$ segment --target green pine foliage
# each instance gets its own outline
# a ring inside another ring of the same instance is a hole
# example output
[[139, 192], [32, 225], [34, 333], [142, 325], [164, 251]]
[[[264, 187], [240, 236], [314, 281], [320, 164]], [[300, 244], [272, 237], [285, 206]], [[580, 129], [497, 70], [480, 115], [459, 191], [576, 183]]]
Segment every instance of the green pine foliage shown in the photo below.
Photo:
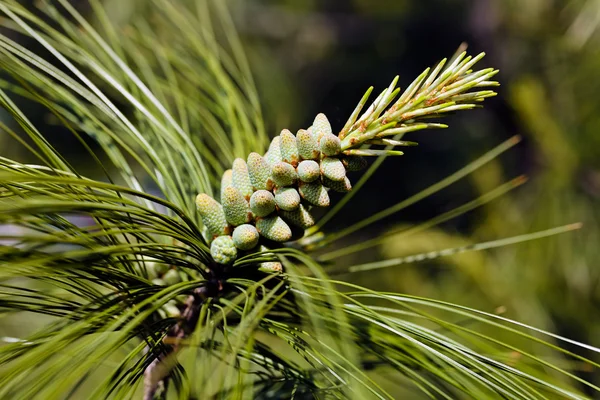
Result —
[[[2, 18], [0, 103], [11, 120], [0, 127], [36, 159], [31, 164], [10, 159], [4, 150], [0, 156], [0, 226], [15, 228], [2, 232], [0, 251], [0, 319], [5, 320], [19, 316], [43, 318], [25, 327], [23, 338], [0, 338], [0, 398], [86, 399], [157, 398], [394, 398], [380, 377], [388, 376], [420, 398], [581, 399], [600, 388], [578, 376], [571, 366], [524, 350], [526, 342], [594, 369], [600, 366], [581, 354], [598, 354], [599, 349], [490, 313], [432, 299], [371, 290], [336, 278], [337, 272], [357, 272], [467, 251], [482, 250], [563, 233], [580, 226], [570, 225], [522, 236], [366, 264], [336, 265], [337, 258], [380, 244], [382, 236], [344, 247], [331, 244], [429, 196], [477, 170], [516, 144], [513, 138], [421, 192], [338, 232], [323, 228], [342, 207], [352, 207], [351, 198], [389, 157], [404, 154], [398, 148], [416, 144], [402, 140], [406, 133], [447, 127], [435, 121], [450, 112], [475, 108], [493, 93], [495, 69], [474, 69], [483, 55], [471, 57], [462, 51], [426, 70], [403, 90], [396, 88], [398, 77], [370, 103], [371, 87], [342, 127], [332, 127], [324, 114], [317, 115], [312, 126], [294, 133], [285, 129], [269, 143], [253, 78], [224, 2], [213, 0], [186, 2], [155, 0], [146, 5], [161, 18], [149, 18], [143, 13], [125, 28], [110, 21], [98, 0], [90, 0], [94, 18], [84, 19], [68, 0], [40, 1], [35, 11], [14, 0], [0, 0]], [[20, 105], [25, 100], [36, 103], [77, 138], [103, 176], [96, 180], [82, 175], [52, 144], [53, 130], [40, 131]], [[491, 201], [525, 182], [520, 176], [469, 202], [401, 234], [419, 233]], [[494, 331], [513, 338], [512, 342], [496, 339]], [[34, 52], [22, 44], [23, 39], [36, 44]], [[330, 191], [346, 193], [335, 202]], [[313, 207], [327, 208], [322, 216], [313, 212]], [[521, 358], [517, 364], [508, 355], [517, 353]], [[370, 166], [363, 157], [374, 157]]]

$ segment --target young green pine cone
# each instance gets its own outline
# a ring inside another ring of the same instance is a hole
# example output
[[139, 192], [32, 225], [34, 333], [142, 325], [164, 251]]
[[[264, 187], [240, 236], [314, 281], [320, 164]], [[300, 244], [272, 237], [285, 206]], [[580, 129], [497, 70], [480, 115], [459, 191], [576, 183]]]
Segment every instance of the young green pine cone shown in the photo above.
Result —
[[246, 163], [242, 158], [238, 158], [234, 160], [232, 168], [232, 185], [241, 192], [243, 196], [248, 200], [253, 192], [252, 183], [251, 184], [248, 168]]
[[292, 237], [292, 230], [284, 220], [278, 216], [273, 215], [268, 217], [258, 219], [256, 223], [256, 227], [259, 233], [266, 238], [278, 242], [284, 242], [289, 241]]
[[346, 175], [346, 171], [341, 160], [335, 157], [326, 157], [321, 160], [320, 169], [323, 176], [333, 181], [343, 181]]
[[290, 164], [286, 162], [282, 161], [275, 164], [272, 169], [273, 179], [276, 184], [281, 187], [293, 185], [296, 181], [298, 177], [297, 173], [294, 167]]
[[272, 166], [282, 161], [280, 143], [280, 137], [276, 136], [272, 141], [267, 152], [263, 158]]
[[231, 236], [218, 236], [212, 243], [210, 249], [211, 255], [216, 262], [222, 264], [231, 264], [237, 257], [237, 249], [235, 245]]
[[335, 181], [331, 180], [326, 177], [322, 177], [322, 182], [324, 186], [329, 188], [337, 192], [345, 193], [351, 191], [352, 187], [350, 180], [346, 177], [344, 177], [344, 180], [340, 181]]
[[301, 199], [299, 193], [295, 188], [289, 187], [283, 187], [275, 189], [275, 201], [279, 209], [287, 211], [292, 211], [298, 208], [300, 204]]
[[[248, 155], [247, 162], [240, 158], [235, 159], [231, 168], [224, 173], [221, 184], [221, 204], [204, 194], [198, 195], [196, 202], [211, 245], [211, 256], [220, 264], [232, 264], [240, 251], [247, 251], [257, 248], [261, 238], [281, 243], [302, 238], [304, 230], [316, 224], [309, 205], [324, 207], [330, 206], [329, 189], [339, 192], [348, 192], [353, 187], [345, 172], [363, 168], [365, 163], [363, 158], [351, 155], [353, 150], [343, 149], [339, 137], [333, 134], [330, 124], [324, 114], [319, 114], [307, 130], [300, 129], [296, 136], [286, 129], [273, 139], [264, 157], [254, 152]], [[281, 271], [281, 263], [260, 263], [261, 270]]]
[[300, 180], [307, 183], [315, 181], [319, 178], [321, 173], [319, 165], [316, 161], [312, 160], [304, 160], [299, 163], [297, 169], [297, 173]]
[[330, 203], [330, 199], [326, 189], [321, 183], [317, 182], [311, 183], [301, 183], [299, 186], [299, 192], [303, 199], [316, 206], [321, 207], [327, 207]]
[[341, 142], [338, 137], [331, 133], [327, 133], [322, 136], [319, 143], [321, 152], [326, 156], [333, 156], [338, 155], [341, 151]]
[[235, 247], [241, 250], [249, 250], [257, 246], [259, 239], [259, 234], [257, 230], [253, 225], [248, 224], [244, 224], [235, 228], [232, 235], [232, 239]]
[[296, 141], [300, 158], [304, 160], [314, 160], [319, 158], [320, 154], [319, 146], [317, 141], [310, 131], [304, 130], [302, 129], [297, 132], [296, 137]]
[[224, 189], [222, 196], [223, 196], [222, 200], [225, 217], [227, 222], [233, 226], [236, 226], [250, 222], [252, 216], [248, 202], [239, 190], [233, 186], [229, 186]]
[[229, 234], [230, 230], [224, 214], [223, 207], [215, 200], [205, 194], [199, 194], [196, 198], [196, 204], [203, 223], [212, 237]]
[[[497, 85], [491, 79], [498, 71], [492, 69], [473, 72], [471, 68], [481, 55], [472, 59], [463, 53], [445, 67], [445, 60], [432, 70], [419, 76], [404, 93], [395, 88], [397, 79], [377, 97], [370, 106], [364, 107], [371, 92], [366, 93], [337, 136], [324, 114], [318, 114], [309, 128], [298, 130], [296, 136], [286, 129], [273, 139], [263, 158], [257, 153], [248, 154], [247, 162], [240, 158], [235, 159], [231, 169], [225, 172], [222, 181], [221, 204], [204, 194], [197, 196], [196, 203], [204, 225], [203, 234], [211, 245], [211, 254], [217, 262], [227, 264], [234, 261], [238, 251], [251, 251], [259, 246], [261, 238], [283, 243], [302, 237], [306, 228], [315, 224], [310, 206], [326, 207], [330, 205], [329, 191], [347, 192], [352, 190], [352, 184], [346, 173], [366, 168], [365, 156], [395, 156], [404, 154], [395, 147], [411, 146], [416, 143], [399, 140], [405, 133], [434, 128], [446, 128], [445, 124], [427, 122], [427, 118], [455, 110], [472, 108], [480, 101], [496, 94], [490, 90], [470, 92], [472, 88]], [[282, 267], [280, 263], [259, 263], [259, 268], [275, 270]], [[234, 238], [230, 236], [235, 225]]]
[[254, 192], [250, 199], [250, 207], [252, 211], [256, 217], [265, 217], [275, 211], [276, 207], [275, 199], [273, 194], [269, 191], [265, 190], [259, 190]]
[[301, 204], [300, 204], [298, 208], [292, 211], [280, 211], [280, 214], [284, 220], [302, 229], [306, 229], [314, 225], [315, 223], [314, 219], [308, 210]]
[[319, 144], [322, 137], [328, 134], [333, 134], [331, 126], [327, 118], [324, 114], [320, 113], [315, 117], [312, 127], [313, 134]]
[[247, 163], [250, 179], [254, 190], [271, 190], [274, 185], [272, 178], [271, 166], [269, 164], [264, 158], [257, 153], [249, 153]]
[[282, 161], [292, 165], [294, 167], [298, 164], [299, 160], [299, 156], [298, 149], [296, 141], [296, 138], [288, 129], [283, 129], [280, 135], [280, 146]]

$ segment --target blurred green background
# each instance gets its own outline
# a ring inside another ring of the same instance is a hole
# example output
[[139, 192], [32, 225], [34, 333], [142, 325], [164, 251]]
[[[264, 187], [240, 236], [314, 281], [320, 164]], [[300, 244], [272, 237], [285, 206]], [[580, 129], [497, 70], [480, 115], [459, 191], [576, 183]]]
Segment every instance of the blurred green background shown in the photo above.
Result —
[[[293, 130], [310, 125], [315, 114], [323, 111], [338, 130], [369, 85], [381, 90], [398, 73], [403, 88], [426, 67], [453, 53], [462, 41], [467, 42], [470, 53], [487, 52], [483, 65], [499, 68], [499, 96], [486, 101], [485, 108], [448, 117], [449, 130], [418, 132], [405, 137], [421, 144], [407, 150], [405, 156], [388, 161], [327, 229], [335, 230], [362, 219], [409, 196], [448, 175], [512, 135], [521, 134], [523, 142], [470, 177], [367, 230], [346, 239], [344, 244], [359, 242], [401, 225], [409, 226], [428, 219], [468, 201], [521, 173], [529, 177], [527, 184], [481, 208], [420, 234], [386, 241], [376, 252], [371, 250], [338, 261], [352, 263], [402, 256], [530, 232], [573, 222], [583, 222], [583, 230], [487, 252], [471, 253], [385, 269], [346, 275], [342, 277], [377, 290], [396, 291], [444, 300], [503, 315], [596, 346], [600, 346], [600, 97], [600, 1], [576, 1], [457, 0], [447, 1], [310, 1], [290, 0], [286, 1], [252, 1], [235, 10], [239, 28], [247, 43], [274, 135], [285, 126]], [[581, 366], [572, 366], [583, 377], [599, 383], [600, 378]]]
[[[470, 54], [486, 51], [487, 55], [480, 67], [499, 67], [499, 96], [486, 101], [484, 108], [446, 118], [447, 130], [416, 132], [405, 138], [421, 143], [398, 159], [389, 160], [354, 199], [326, 228], [334, 231], [396, 203], [439, 180], [515, 134], [523, 136], [522, 143], [471, 176], [378, 224], [344, 239], [340, 246], [358, 242], [402, 225], [409, 226], [424, 221], [468, 201], [523, 173], [529, 177], [528, 183], [500, 199], [418, 235], [388, 240], [380, 247], [337, 261], [355, 263], [413, 254], [530, 232], [575, 222], [584, 222], [583, 230], [487, 252], [469, 253], [381, 270], [346, 275], [342, 277], [373, 289], [415, 294], [456, 303], [503, 315], [596, 346], [600, 346], [600, 223], [600, 0], [553, 1], [549, 0], [432, 0], [428, 1], [388, 0], [248, 0], [232, 2], [232, 12], [257, 79], [271, 136], [286, 128], [293, 130], [309, 126], [317, 112], [324, 112], [338, 131], [366, 89], [372, 84], [377, 90], [386, 87], [396, 74], [400, 75], [400, 86], [405, 87], [425, 68], [452, 54], [462, 42], [468, 42]], [[111, 0], [105, 2], [114, 21], [125, 21], [147, 2]], [[600, 378], [584, 367], [572, 366], [583, 377], [600, 384]], [[56, 137], [60, 148], [71, 149], [67, 133]], [[86, 174], [94, 175], [83, 158], [80, 163]], [[19, 329], [5, 326], [2, 330], [14, 335]], [[0, 135], [0, 146], [14, 145]], [[39, 123], [46, 120], [40, 109]], [[68, 154], [76, 161], [78, 153]]]

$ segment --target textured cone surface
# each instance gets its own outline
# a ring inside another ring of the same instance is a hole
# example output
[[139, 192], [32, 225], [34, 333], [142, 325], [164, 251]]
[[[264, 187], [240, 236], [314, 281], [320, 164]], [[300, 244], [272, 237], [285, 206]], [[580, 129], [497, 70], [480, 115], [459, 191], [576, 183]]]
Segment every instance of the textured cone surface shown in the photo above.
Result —
[[233, 186], [229, 186], [223, 190], [223, 208], [226, 219], [229, 224], [236, 226], [250, 222], [251, 218], [251, 213], [248, 202], [239, 190]]
[[259, 238], [259, 234], [256, 228], [252, 225], [248, 224], [244, 224], [239, 226], [235, 228], [233, 232], [232, 237], [234, 244], [238, 249], [243, 250], [249, 250], [253, 248], [258, 244]]
[[227, 169], [224, 173], [222, 177], [221, 184], [221, 188], [220, 197], [222, 203], [223, 199], [223, 192], [226, 187], [231, 186], [233, 185], [232, 176], [233, 172], [232, 169]]
[[312, 160], [317, 159], [320, 155], [319, 147], [317, 140], [313, 136], [311, 132], [302, 129], [297, 132], [296, 139], [299, 155], [302, 159], [307, 160]]
[[223, 208], [216, 200], [205, 194], [199, 194], [196, 198], [196, 204], [202, 220], [209, 233], [212, 237], [224, 235], [229, 233], [229, 228], [225, 216]]
[[174, 285], [182, 281], [180, 274], [177, 270], [173, 269], [170, 269], [162, 278], [167, 284], [168, 285]]
[[325, 135], [329, 134], [333, 134], [331, 126], [327, 118], [324, 114], [320, 113], [315, 117], [312, 127], [313, 135], [317, 140], [319, 144], [321, 138]]
[[269, 217], [258, 219], [256, 223], [256, 227], [259, 233], [266, 238], [278, 242], [282, 242], [289, 241], [292, 236], [292, 232], [291, 229], [283, 219], [278, 216], [274, 215]]
[[312, 160], [305, 160], [300, 162], [297, 168], [297, 173], [300, 180], [304, 182], [312, 182], [318, 179], [321, 173], [319, 165], [316, 161]]
[[311, 125], [308, 129], [307, 127], [307, 132], [311, 134], [311, 135], [314, 139], [317, 147], [318, 148], [319, 139], [315, 130], [313, 126]]
[[250, 207], [255, 216], [260, 217], [264, 217], [270, 214], [275, 211], [276, 205], [274, 197], [272, 193], [266, 190], [259, 190], [254, 192], [250, 199]]
[[283, 272], [283, 267], [281, 263], [279, 262], [264, 262], [259, 264], [259, 270], [266, 273], [279, 273]]
[[333, 181], [343, 181], [346, 175], [346, 171], [344, 167], [342, 162], [338, 158], [332, 157], [327, 157], [322, 159], [320, 164], [321, 174], [325, 177]]
[[297, 173], [295, 169], [291, 164], [284, 162], [279, 162], [273, 166], [272, 173], [272, 177], [274, 181], [278, 186], [282, 187], [286, 186], [290, 186], [296, 182], [297, 178]]
[[348, 172], [360, 171], [367, 167], [368, 164], [365, 158], [358, 156], [354, 156], [350, 157], [344, 157], [342, 160], [344, 166]]
[[271, 190], [273, 186], [273, 182], [271, 179], [271, 167], [267, 161], [261, 156], [257, 153], [254, 152], [249, 154], [247, 161], [247, 163], [250, 179], [252, 185], [254, 190]]
[[211, 247], [210, 249], [211, 255], [216, 262], [220, 264], [230, 264], [236, 259], [237, 255], [237, 249], [234, 244], [233, 240], [231, 236], [219, 236], [211, 243]]
[[272, 166], [282, 161], [281, 155], [280, 142], [280, 137], [276, 136], [271, 142], [268, 150], [264, 157], [267, 162]]
[[297, 210], [291, 211], [280, 211], [280, 215], [287, 221], [301, 228], [306, 229], [314, 225], [315, 223], [314, 219], [305, 207], [301, 204]]
[[325, 177], [323, 177], [323, 185], [337, 192], [339, 192], [343, 193], [351, 191], [352, 187], [350, 180], [346, 177], [344, 177], [344, 180], [340, 181], [334, 181], [330, 180]]
[[295, 188], [289, 187], [285, 187], [283, 188], [278, 188], [275, 193], [275, 201], [277, 205], [281, 210], [290, 211], [297, 209], [299, 207], [301, 199], [299, 193]]
[[247, 165], [245, 161], [240, 158], [234, 159], [232, 170], [232, 182], [233, 186], [239, 190], [246, 199], [249, 199], [253, 192], [252, 183], [251, 183]]
[[323, 154], [327, 156], [333, 156], [339, 154], [341, 151], [341, 142], [339, 138], [333, 134], [328, 133], [322, 136], [320, 140], [320, 149]]
[[288, 129], [283, 129], [280, 135], [280, 143], [281, 155], [282, 161], [286, 162], [290, 164], [295, 167], [299, 161], [299, 156], [298, 149], [296, 141], [296, 138]]
[[317, 206], [322, 207], [326, 207], [330, 205], [330, 201], [329, 196], [324, 186], [319, 182], [315, 182], [313, 183], [302, 183], [299, 187], [299, 191], [302, 198], [306, 200], [310, 203]]

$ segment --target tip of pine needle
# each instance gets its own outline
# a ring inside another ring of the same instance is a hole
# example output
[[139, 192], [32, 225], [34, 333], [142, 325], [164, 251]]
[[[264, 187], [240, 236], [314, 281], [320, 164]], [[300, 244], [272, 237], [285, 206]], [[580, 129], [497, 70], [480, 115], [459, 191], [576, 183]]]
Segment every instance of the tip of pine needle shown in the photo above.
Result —
[[514, 187], [519, 186], [527, 182], [528, 178], [526, 175], [520, 175], [512, 180], [511, 182]]
[[578, 223], [573, 223], [566, 226], [565, 225], [565, 229], [570, 231], [573, 230], [577, 230], [582, 228], [583, 227], [583, 223], [581, 222], [576, 222]]
[[520, 135], [513, 135], [509, 140], [511, 144], [516, 144], [522, 141], [522, 136]]

